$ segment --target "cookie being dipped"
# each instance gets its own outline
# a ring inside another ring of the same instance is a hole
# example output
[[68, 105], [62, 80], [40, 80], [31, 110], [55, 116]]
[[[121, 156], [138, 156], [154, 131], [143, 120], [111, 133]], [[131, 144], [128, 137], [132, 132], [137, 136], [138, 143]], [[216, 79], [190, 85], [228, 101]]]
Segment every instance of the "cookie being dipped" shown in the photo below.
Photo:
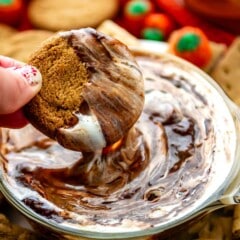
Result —
[[29, 63], [39, 69], [42, 75], [43, 81], [42, 88], [38, 94], [25, 106], [24, 111], [26, 116], [32, 125], [49, 137], [56, 140], [63, 146], [68, 149], [86, 152], [90, 152], [105, 148], [123, 138], [132, 127], [139, 117], [142, 111], [144, 102], [144, 91], [142, 74], [133, 56], [130, 51], [124, 44], [117, 40], [101, 33], [91, 28], [82, 28], [82, 29], [63, 32], [58, 33], [43, 42], [40, 48], [33, 53], [30, 58]]

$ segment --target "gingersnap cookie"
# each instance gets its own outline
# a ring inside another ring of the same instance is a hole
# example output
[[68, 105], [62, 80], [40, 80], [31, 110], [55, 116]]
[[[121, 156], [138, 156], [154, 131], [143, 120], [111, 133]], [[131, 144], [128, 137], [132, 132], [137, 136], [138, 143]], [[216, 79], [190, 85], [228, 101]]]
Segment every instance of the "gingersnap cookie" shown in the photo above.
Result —
[[1, 24], [0, 22], [0, 55], [4, 55], [3, 51], [7, 48], [8, 48], [8, 44], [9, 38], [13, 35], [17, 33], [17, 30], [5, 24]]
[[13, 34], [17, 33], [17, 30], [5, 24], [1, 24], [0, 22], [0, 40], [2, 45], [2, 41], [8, 41], [8, 37], [12, 36]]
[[51, 138], [56, 140], [65, 147], [73, 150], [92, 151], [103, 148], [116, 142], [124, 136], [137, 120], [142, 111], [144, 99], [143, 78], [138, 66], [133, 56], [128, 48], [121, 42], [91, 28], [85, 28], [78, 30], [73, 30], [59, 33], [45, 41], [42, 45], [36, 52], [32, 54], [28, 63], [38, 68], [42, 75], [43, 80], [42, 87], [38, 95], [25, 106], [25, 114], [31, 123], [39, 130]]
[[40, 236], [29, 230], [12, 223], [10, 221], [4, 214], [0, 213], [0, 239], [9, 240], [35, 240], [40, 239]]
[[118, 9], [118, 0], [80, 0], [82, 1], [70, 0], [66, 1], [62, 0], [32, 0], [30, 3], [28, 12], [31, 23], [37, 28], [46, 29], [54, 31], [76, 29], [83, 27], [95, 27], [99, 24], [106, 19], [111, 18], [115, 15]]
[[4, 44], [0, 43], [0, 54], [3, 55], [16, 59], [23, 62], [27, 62], [30, 55], [41, 43], [41, 42], [45, 40], [53, 34], [52, 32], [43, 30], [25, 30], [27, 31], [18, 32], [8, 37]]

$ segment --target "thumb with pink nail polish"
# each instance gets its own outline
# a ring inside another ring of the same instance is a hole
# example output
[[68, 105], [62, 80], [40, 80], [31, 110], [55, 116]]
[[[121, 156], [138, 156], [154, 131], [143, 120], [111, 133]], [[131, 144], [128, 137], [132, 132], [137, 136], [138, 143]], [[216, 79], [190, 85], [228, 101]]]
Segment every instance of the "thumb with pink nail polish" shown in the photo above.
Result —
[[13, 112], [19, 109], [32, 99], [40, 89], [41, 85], [41, 80], [42, 80], [40, 72], [34, 67], [27, 65], [22, 66], [5, 68], [0, 67], [0, 93], [1, 91], [0, 100], [0, 114], [8, 114]]
[[[18, 62], [13, 59], [1, 56], [0, 57], [0, 126], [6, 126], [5, 120], [9, 123], [11, 119], [7, 119], [8, 115], [14, 118], [14, 113], [20, 111], [20, 118], [22, 117], [24, 119], [23, 115], [21, 112], [21, 108], [33, 98], [37, 94], [41, 87], [42, 82], [42, 78], [40, 73], [35, 67], [28, 65], [24, 65]], [[18, 116], [15, 120], [19, 118], [19, 114]]]

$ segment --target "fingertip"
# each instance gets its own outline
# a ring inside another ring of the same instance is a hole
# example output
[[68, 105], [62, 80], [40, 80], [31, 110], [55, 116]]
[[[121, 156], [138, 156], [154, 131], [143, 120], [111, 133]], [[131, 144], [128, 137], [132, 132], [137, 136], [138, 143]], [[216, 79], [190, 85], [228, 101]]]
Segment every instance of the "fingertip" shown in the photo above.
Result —
[[40, 89], [42, 84], [42, 80], [41, 73], [34, 67], [27, 65], [19, 67], [3, 68], [0, 67], [0, 87], [1, 91], [0, 102], [0, 114], [8, 114], [16, 111], [22, 107], [27, 103], [38, 93]]
[[6, 56], [0, 55], [0, 66], [5, 68], [14, 67], [20, 67], [24, 65], [25, 65], [25, 63], [14, 59]]
[[29, 86], [37, 88], [35, 90], [35, 91], [39, 91], [41, 87], [42, 83], [42, 76], [40, 72], [36, 67], [29, 65], [24, 65], [24, 66], [13, 68], [14, 71], [22, 76], [29, 85]]

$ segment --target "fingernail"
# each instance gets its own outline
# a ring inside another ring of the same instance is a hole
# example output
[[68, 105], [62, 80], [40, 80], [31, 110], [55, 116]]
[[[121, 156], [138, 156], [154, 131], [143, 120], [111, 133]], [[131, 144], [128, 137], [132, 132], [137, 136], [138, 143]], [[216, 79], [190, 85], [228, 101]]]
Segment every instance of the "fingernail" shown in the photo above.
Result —
[[20, 73], [26, 80], [30, 86], [35, 86], [41, 84], [42, 80], [42, 78], [41, 74], [38, 69], [32, 66], [28, 65], [24, 65], [24, 66], [16, 68], [14, 70]]

